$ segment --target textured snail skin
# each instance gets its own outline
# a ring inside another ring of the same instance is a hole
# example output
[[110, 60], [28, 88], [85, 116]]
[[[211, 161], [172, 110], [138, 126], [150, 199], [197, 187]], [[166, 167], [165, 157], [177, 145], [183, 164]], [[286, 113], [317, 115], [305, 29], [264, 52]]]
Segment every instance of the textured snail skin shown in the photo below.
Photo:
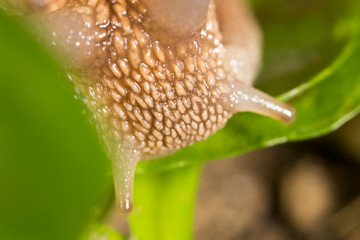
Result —
[[[53, 44], [58, 45], [73, 58], [72, 67], [77, 67], [82, 72], [76, 83], [99, 122], [112, 155], [117, 207], [122, 214], [130, 214], [132, 207], [132, 193], [134, 173], [137, 162], [141, 159], [146, 160], [172, 153], [179, 149], [205, 139], [223, 127], [231, 116], [238, 111], [252, 111], [288, 122], [294, 118], [294, 112], [292, 108], [251, 87], [251, 83], [254, 79], [259, 68], [261, 49], [261, 37], [255, 21], [243, 3], [233, 0], [219, 0], [215, 1], [203, 0], [196, 1], [198, 14], [181, 14], [164, 0], [81, 0], [55, 1], [49, 0], [41, 8], [54, 10], [45, 17], [52, 30], [51, 36]], [[183, 4], [192, 4], [187, 0]]]

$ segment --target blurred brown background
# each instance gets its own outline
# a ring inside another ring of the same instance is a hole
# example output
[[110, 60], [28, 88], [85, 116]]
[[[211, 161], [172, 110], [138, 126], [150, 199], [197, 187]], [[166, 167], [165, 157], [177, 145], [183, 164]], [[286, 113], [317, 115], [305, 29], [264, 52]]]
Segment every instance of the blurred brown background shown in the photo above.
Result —
[[360, 117], [357, 117], [332, 134], [313, 140], [286, 144], [258, 151], [229, 160], [207, 163], [201, 183], [197, 209], [196, 228], [196, 240], [224, 239], [255, 240], [286, 240], [290, 239], [319, 240], [334, 240], [338, 239], [355, 240], [360, 240]]

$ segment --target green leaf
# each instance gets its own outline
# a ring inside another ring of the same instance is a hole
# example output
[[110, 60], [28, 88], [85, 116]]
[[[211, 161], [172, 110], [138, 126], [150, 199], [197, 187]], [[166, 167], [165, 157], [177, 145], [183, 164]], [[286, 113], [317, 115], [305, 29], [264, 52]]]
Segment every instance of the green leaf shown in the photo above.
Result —
[[65, 240], [79, 239], [91, 221], [97, 214], [97, 206], [102, 203], [104, 194], [109, 190], [110, 164], [97, 137], [96, 133], [89, 123], [90, 118], [86, 113], [86, 108], [81, 102], [75, 99], [74, 85], [70, 81], [56, 66], [54, 61], [15, 18], [8, 17], [0, 8], [0, 196], [0, 239], [15, 240]]
[[235, 156], [256, 149], [290, 141], [296, 141], [316, 137], [332, 131], [360, 112], [360, 70], [358, 66], [360, 61], [359, 30], [360, 22], [357, 17], [360, 13], [359, 2], [354, 0], [340, 1], [309, 0], [303, 1], [293, 1], [275, 0], [271, 1], [259, 0], [253, 2], [264, 31], [265, 40], [264, 67], [259, 80], [259, 87], [273, 93], [288, 89], [280, 98], [295, 107], [297, 114], [296, 120], [292, 124], [286, 125], [271, 119], [250, 113], [241, 113], [234, 115], [225, 128], [206, 140], [185, 148], [174, 154], [163, 158], [147, 162], [143, 162], [138, 165], [137, 173], [142, 173], [168, 170], [196, 163]]
[[129, 216], [132, 234], [137, 240], [179, 240], [192, 239], [194, 225], [193, 220], [195, 203], [197, 188], [201, 170], [201, 164], [197, 164], [186, 167], [173, 170], [175, 171], [160, 172], [156, 172], [138, 175], [135, 177], [134, 206], [134, 212]]
[[100, 224], [92, 227], [91, 232], [89, 237], [87, 234], [83, 240], [126, 240], [126, 237], [120, 234], [114, 229], [110, 227], [105, 225]]

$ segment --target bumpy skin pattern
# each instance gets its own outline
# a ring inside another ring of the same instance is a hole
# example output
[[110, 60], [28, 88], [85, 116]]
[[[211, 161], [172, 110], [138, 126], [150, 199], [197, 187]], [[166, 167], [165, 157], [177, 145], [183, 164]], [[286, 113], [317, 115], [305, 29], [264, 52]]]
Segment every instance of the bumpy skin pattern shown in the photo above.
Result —
[[[210, 7], [208, 16], [202, 28], [190, 36], [175, 38], [153, 25], [147, 15], [146, 7], [139, 1], [118, 1], [113, 4], [108, 1], [84, 1], [68, 2], [66, 8], [81, 14], [85, 22], [94, 27], [91, 35], [86, 37], [96, 45], [88, 54], [86, 63], [91, 70], [91, 82], [88, 95], [97, 111], [106, 114], [115, 130], [122, 135], [126, 145], [136, 148], [142, 154], [141, 158], [151, 158], [170, 153], [181, 148], [206, 138], [213, 133], [222, 128], [232, 113], [224, 107], [225, 96], [230, 89], [230, 85], [235, 79], [228, 70], [224, 47], [221, 43], [221, 36], [215, 16], [214, 6]], [[83, 41], [69, 42], [79, 47], [87, 43]]]

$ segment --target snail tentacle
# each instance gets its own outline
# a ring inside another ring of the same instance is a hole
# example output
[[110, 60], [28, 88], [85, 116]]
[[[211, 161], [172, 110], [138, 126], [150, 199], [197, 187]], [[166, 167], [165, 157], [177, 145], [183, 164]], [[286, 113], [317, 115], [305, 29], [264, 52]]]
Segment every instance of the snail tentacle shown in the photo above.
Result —
[[233, 87], [231, 93], [227, 96], [226, 103], [224, 103], [229, 111], [234, 113], [239, 112], [252, 112], [271, 117], [275, 119], [279, 120], [285, 123], [291, 123], [295, 118], [295, 112], [294, 108], [284, 103], [277, 100], [271, 96], [252, 87], [246, 84], [237, 82]]

